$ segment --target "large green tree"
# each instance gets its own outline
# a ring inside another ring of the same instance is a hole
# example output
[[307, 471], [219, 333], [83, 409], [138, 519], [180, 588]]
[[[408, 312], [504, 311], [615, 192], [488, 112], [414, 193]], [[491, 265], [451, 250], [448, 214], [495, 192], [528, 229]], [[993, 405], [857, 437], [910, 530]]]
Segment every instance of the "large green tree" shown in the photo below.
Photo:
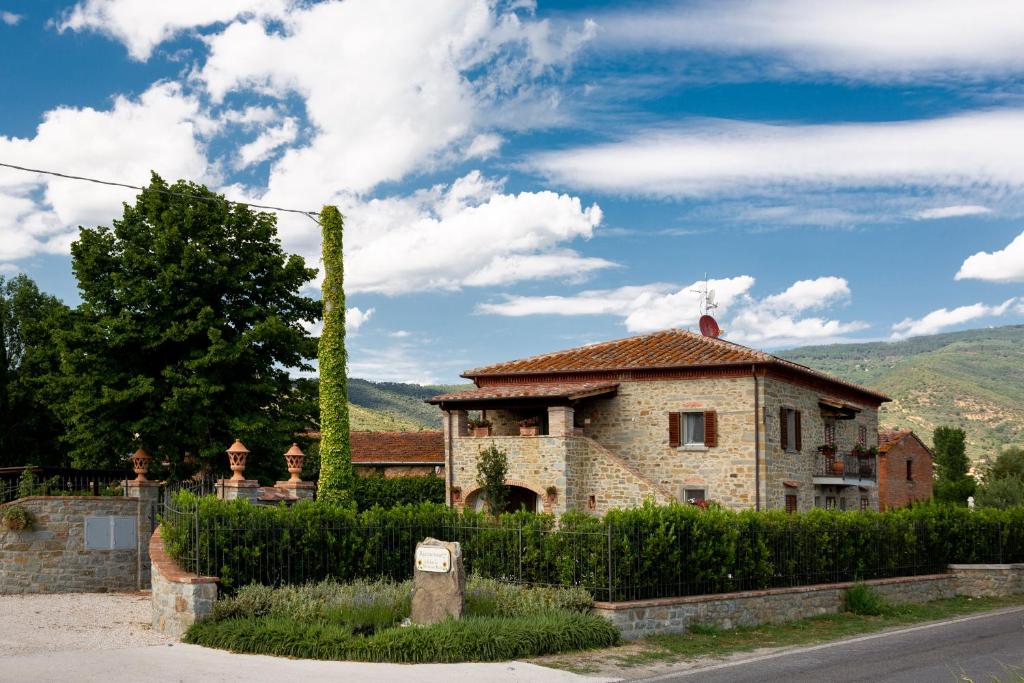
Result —
[[966, 436], [963, 428], [945, 427], [937, 427], [933, 434], [933, 449], [937, 474], [934, 491], [935, 499], [965, 505], [968, 497], [974, 494], [977, 482], [968, 473], [970, 463], [966, 453]]
[[150, 184], [110, 227], [83, 228], [72, 248], [73, 268], [83, 300], [66, 332], [60, 335], [64, 373], [73, 379], [64, 409], [71, 457], [78, 466], [110, 466], [120, 461], [132, 450], [135, 433], [158, 460], [169, 461], [179, 476], [203, 465], [224, 472], [225, 450], [234, 438], [241, 438], [253, 453], [245, 475], [266, 480], [283, 473], [283, 451], [295, 430], [307, 426], [306, 407], [288, 369], [310, 370], [316, 344], [301, 323], [319, 319], [320, 304], [299, 291], [316, 273], [298, 256], [285, 254], [277, 237], [276, 216], [226, 202], [203, 186], [181, 181], [169, 186], [154, 173]]
[[21, 274], [6, 280], [0, 276], [0, 467], [28, 464], [47, 465], [66, 465], [60, 438], [64, 430], [54, 408], [63, 394], [59, 387], [60, 362], [54, 336], [67, 322], [68, 308], [57, 298], [42, 292], [28, 276]]
[[347, 359], [345, 343], [345, 308], [343, 250], [343, 217], [336, 207], [326, 205], [321, 212], [324, 276], [322, 295], [324, 324], [320, 339], [318, 352], [321, 438], [319, 449], [320, 465], [318, 499], [328, 504], [354, 507], [353, 478], [350, 449], [347, 380]]

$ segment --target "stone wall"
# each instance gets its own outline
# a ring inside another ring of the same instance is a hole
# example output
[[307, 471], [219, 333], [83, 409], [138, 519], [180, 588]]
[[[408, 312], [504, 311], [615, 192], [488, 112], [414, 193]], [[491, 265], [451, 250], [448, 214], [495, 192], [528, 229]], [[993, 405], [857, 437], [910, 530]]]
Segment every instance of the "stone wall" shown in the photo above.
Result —
[[[762, 433], [765, 458], [764, 477], [762, 483], [764, 509], [785, 509], [785, 495], [797, 495], [797, 510], [804, 511], [814, 508], [817, 495], [823, 507], [825, 495], [845, 500], [846, 509], [860, 509], [860, 497], [867, 497], [869, 509], [878, 510], [878, 495], [876, 483], [866, 481], [864, 486], [849, 485], [824, 488], [812, 484], [818, 446], [825, 443], [825, 422], [818, 402], [826, 393], [771, 378], [763, 378], [761, 382], [763, 394], [758, 403], [765, 407], [766, 419]], [[839, 453], [848, 453], [858, 441], [859, 428], [864, 427], [867, 437], [866, 447], [877, 446], [878, 419], [876, 406], [843, 401], [861, 408], [855, 420], [837, 420], [836, 425], [836, 445]], [[780, 408], [796, 409], [801, 412], [801, 451], [795, 451], [793, 435], [789, 435], [788, 449], [782, 450], [781, 443]]]
[[[752, 508], [755, 502], [754, 451], [755, 429], [753, 377], [674, 380], [622, 381], [615, 397], [584, 402], [578, 409], [585, 434], [634, 467], [644, 478], [671, 492], [676, 499], [682, 499], [685, 488], [704, 488], [706, 497], [732, 509]], [[669, 446], [669, 412], [716, 410], [718, 443], [716, 447], [692, 446]]]
[[950, 569], [957, 581], [959, 594], [974, 597], [985, 597], [1000, 596], [1018, 593], [1024, 593], [1024, 562], [1013, 564], [994, 564], [990, 565], [968, 564], [960, 564], [950, 565]]
[[555, 486], [558, 492], [554, 503], [547, 508], [558, 515], [565, 511], [567, 479], [566, 467], [569, 449], [576, 447], [573, 437], [543, 436], [525, 437], [519, 436], [474, 437], [464, 436], [453, 439], [453, 463], [451, 485], [461, 490], [460, 504], [472, 506], [477, 503], [477, 457], [480, 451], [493, 445], [506, 452], [508, 460], [507, 482], [533, 490], [543, 504], [548, 486]]
[[603, 514], [611, 509], [637, 507], [650, 500], [658, 504], [666, 504], [676, 499], [672, 492], [649, 481], [631, 465], [588, 437], [571, 437], [567, 453], [568, 465], [567, 505], [569, 509], [582, 510]]
[[444, 477], [444, 467], [440, 465], [408, 465], [404, 464], [384, 465], [363, 465], [355, 464], [354, 469], [355, 475], [365, 477], [382, 476], [386, 478], [394, 478], [424, 476]]
[[[32, 529], [25, 531], [9, 531], [0, 527], [0, 594], [25, 593], [109, 592], [138, 590], [147, 586], [146, 575], [142, 565], [148, 555], [145, 545], [150, 529], [147, 515], [140, 515], [139, 499], [116, 497], [33, 497], [19, 499], [0, 507], [18, 505], [26, 509], [33, 519]], [[137, 535], [135, 548], [120, 550], [87, 550], [85, 540], [86, 518], [94, 516], [134, 517], [137, 521]]]
[[152, 590], [151, 594], [152, 626], [157, 631], [178, 638], [196, 621], [210, 614], [217, 599], [217, 577], [200, 576], [183, 571], [165, 552], [159, 527], [151, 536], [149, 542], [149, 555], [151, 559]]
[[[838, 583], [811, 586], [617, 603], [596, 602], [592, 612], [608, 619], [619, 628], [625, 639], [636, 639], [655, 634], [684, 633], [692, 625], [707, 625], [725, 629], [771, 623], [780, 623], [803, 618], [839, 613], [842, 608], [844, 591], [853, 583]], [[873, 586], [892, 604], [917, 603], [952, 597], [957, 594], [957, 579], [951, 575], [944, 574], [915, 577], [905, 577], [864, 582]]]

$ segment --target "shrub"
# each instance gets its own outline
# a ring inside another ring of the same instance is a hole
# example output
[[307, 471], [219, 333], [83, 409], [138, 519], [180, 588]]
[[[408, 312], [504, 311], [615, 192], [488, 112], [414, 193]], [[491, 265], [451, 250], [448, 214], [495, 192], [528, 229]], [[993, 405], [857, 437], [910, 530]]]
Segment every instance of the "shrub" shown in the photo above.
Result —
[[367, 510], [377, 506], [388, 509], [401, 505], [425, 503], [436, 503], [443, 504], [445, 500], [445, 482], [443, 478], [428, 475], [420, 476], [386, 478], [382, 476], [357, 477], [354, 482], [354, 496], [359, 510]]
[[887, 614], [893, 610], [875, 588], [859, 582], [844, 592], [844, 611], [860, 615], [879, 616]]
[[[359, 513], [305, 501], [290, 507], [268, 507], [207, 497], [200, 499], [184, 491], [173, 502], [178, 510], [198, 508], [200, 573], [220, 576], [222, 588], [228, 593], [250, 583], [282, 584], [332, 579], [345, 582], [358, 578], [404, 580], [411, 578], [415, 544], [427, 536], [461, 543], [468, 573], [510, 582], [583, 587], [600, 600], [639, 599], [770, 588], [940, 572], [953, 563], [1024, 562], [1024, 507], [974, 510], [948, 505], [922, 505], [882, 513], [815, 510], [800, 514], [702, 509], [687, 505], [652, 506], [612, 511], [600, 518], [576, 511], [561, 516], [557, 530], [552, 516], [519, 511], [495, 518], [475, 512], [459, 512], [438, 504], [403, 505], [387, 510], [376, 508]], [[195, 517], [177, 514], [162, 523], [168, 552], [180, 562], [196, 556]]]
[[477, 661], [501, 661], [619, 644], [620, 634], [611, 623], [601, 617], [573, 612], [554, 610], [525, 617], [471, 617], [460, 620], [450, 620], [424, 627], [389, 628], [367, 635], [355, 634], [349, 626], [331, 621], [302, 622], [286, 618], [264, 616], [217, 621], [210, 619], [198, 622], [189, 628], [183, 640], [190, 643], [248, 653], [320, 659], [410, 663]]
[[497, 515], [503, 511], [507, 502], [508, 494], [505, 484], [508, 468], [508, 461], [506, 452], [493, 445], [479, 451], [477, 458], [477, 483], [480, 487], [481, 491], [480, 495], [484, 496], [487, 507], [492, 515]]
[[30, 530], [32, 526], [32, 518], [30, 514], [26, 509], [19, 505], [10, 505], [3, 509], [2, 516], [3, 524], [8, 530], [17, 531]]

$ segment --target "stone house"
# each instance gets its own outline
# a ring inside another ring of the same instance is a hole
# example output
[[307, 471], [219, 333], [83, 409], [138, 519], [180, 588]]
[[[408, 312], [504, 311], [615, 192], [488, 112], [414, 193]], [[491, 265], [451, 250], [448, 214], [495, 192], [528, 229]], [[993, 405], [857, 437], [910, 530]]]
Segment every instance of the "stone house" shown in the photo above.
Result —
[[[848, 509], [879, 509], [876, 456], [856, 454], [877, 445], [878, 407], [889, 398], [880, 393], [741, 345], [675, 328], [650, 334], [595, 344], [469, 370], [462, 375], [474, 382], [475, 388], [428, 399], [443, 411], [443, 439], [448, 503], [457, 507], [482, 505], [476, 479], [476, 458], [481, 449], [493, 444], [508, 453], [508, 479], [513, 505], [559, 513], [569, 510], [587, 510], [600, 514], [610, 509], [637, 506], [649, 499], [658, 503], [703, 499], [716, 501], [727, 508], [807, 510], [815, 506]], [[470, 413], [488, 420], [489, 427], [470, 430]]]
[[933, 494], [934, 472], [934, 457], [931, 451], [911, 429], [897, 430], [883, 431], [879, 433], [879, 472], [878, 485], [881, 510], [906, 506], [913, 502], [930, 500]]
[[388, 478], [408, 476], [443, 476], [445, 460], [443, 433], [437, 429], [412, 432], [378, 432], [356, 431], [350, 433], [352, 463], [356, 474], [362, 476], [382, 475]]

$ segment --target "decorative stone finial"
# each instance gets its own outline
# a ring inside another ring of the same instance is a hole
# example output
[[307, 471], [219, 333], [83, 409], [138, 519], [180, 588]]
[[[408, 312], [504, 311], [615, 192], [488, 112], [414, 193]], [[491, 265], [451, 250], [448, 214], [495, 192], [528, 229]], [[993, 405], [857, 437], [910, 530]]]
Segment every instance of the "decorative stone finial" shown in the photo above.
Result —
[[135, 481], [148, 481], [147, 476], [148, 468], [152, 458], [141, 446], [131, 457], [133, 469], [136, 475]]
[[290, 474], [289, 482], [301, 482], [300, 474], [305, 456], [297, 444], [293, 443], [290, 449], [284, 455], [286, 461], [287, 469]]
[[247, 457], [250, 452], [240, 440], [236, 439], [235, 441], [227, 451], [229, 461], [229, 465], [233, 473], [230, 481], [241, 481], [245, 479], [243, 473], [246, 465]]

